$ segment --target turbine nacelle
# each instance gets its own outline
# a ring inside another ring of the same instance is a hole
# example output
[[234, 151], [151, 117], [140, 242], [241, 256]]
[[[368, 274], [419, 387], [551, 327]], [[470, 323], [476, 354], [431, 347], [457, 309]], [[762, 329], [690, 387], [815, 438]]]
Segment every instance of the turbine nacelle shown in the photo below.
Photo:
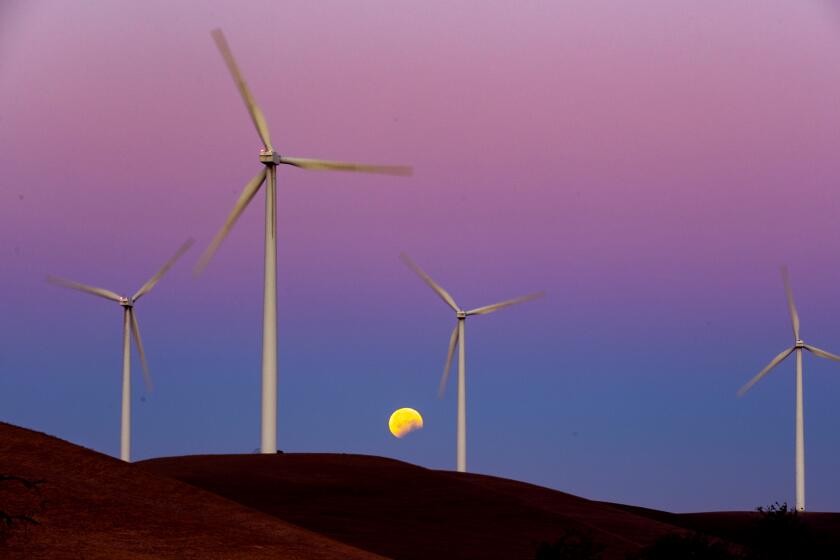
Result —
[[794, 348], [799, 349], [805, 349], [806, 345], [803, 340], [800, 339], [796, 339], [795, 343]]
[[456, 310], [456, 317], [460, 320], [462, 320], [466, 318], [467, 317], [467, 313], [466, 312], [462, 310], [458, 310], [457, 312]]
[[134, 300], [131, 298], [120, 296], [118, 303], [122, 306], [126, 308], [132, 308], [134, 305]]
[[260, 162], [267, 165], [278, 165], [282, 163], [282, 158], [280, 154], [274, 150], [264, 148], [260, 150], [259, 159]]

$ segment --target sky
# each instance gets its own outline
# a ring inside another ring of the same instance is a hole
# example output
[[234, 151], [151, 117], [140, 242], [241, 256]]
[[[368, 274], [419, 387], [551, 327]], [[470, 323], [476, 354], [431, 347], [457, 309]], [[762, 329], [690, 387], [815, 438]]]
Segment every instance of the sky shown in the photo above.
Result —
[[[468, 470], [523, 480], [590, 498], [676, 511], [744, 510], [778, 501], [794, 502], [794, 363], [790, 359], [739, 400], [735, 391], [793, 340], [778, 266], [788, 264], [806, 342], [840, 354], [840, 66], [840, 11], [829, 2], [742, 1], [466, 1], [168, 2], [4, 0], [0, 12], [0, 418], [113, 455], [120, 453], [121, 313], [116, 304], [46, 284], [48, 273], [131, 294], [190, 236], [197, 244], [136, 308], [155, 388], [147, 394], [133, 357], [133, 454], [137, 459], [199, 453], [250, 453], [259, 447], [263, 198], [257, 196], [201, 278], [191, 269], [259, 165], [257, 135], [208, 32], [221, 26], [283, 155], [414, 165], [412, 178], [278, 169], [279, 447], [286, 451], [376, 454], [441, 469], [455, 469], [455, 385], [436, 398], [454, 315], [397, 257], [405, 250], [466, 309], [545, 289], [544, 298], [466, 322]], [[804, 358], [807, 508], [840, 512], [839, 364], [808, 355]], [[425, 428], [399, 440], [386, 431], [390, 412], [406, 405], [422, 412]]]

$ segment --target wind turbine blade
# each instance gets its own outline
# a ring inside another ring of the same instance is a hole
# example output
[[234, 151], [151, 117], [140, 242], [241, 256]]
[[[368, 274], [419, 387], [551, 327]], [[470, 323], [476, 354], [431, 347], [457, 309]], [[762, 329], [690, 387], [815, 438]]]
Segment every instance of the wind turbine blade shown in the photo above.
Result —
[[806, 344], [805, 343], [804, 347], [816, 355], [825, 358], [840, 362], [840, 356], [831, 353], [810, 345]]
[[536, 293], [531, 294], [517, 298], [486, 306], [474, 309], [466, 312], [467, 315], [478, 315], [490, 313], [503, 308], [535, 299], [539, 298], [545, 295], [545, 292], [541, 291]]
[[121, 302], [122, 298], [116, 293], [106, 289], [90, 286], [62, 278], [53, 276], [48, 276], [47, 281], [52, 284], [85, 292], [116, 302]]
[[376, 165], [355, 163], [351, 162], [342, 162], [314, 159], [290, 157], [283, 156], [280, 160], [280, 163], [310, 170], [331, 171], [342, 171], [370, 173], [404, 176], [409, 176], [413, 174], [413, 168], [409, 166]]
[[401, 253], [400, 256], [401, 260], [410, 268], [428, 285], [455, 311], [458, 312], [459, 308], [450, 294], [440, 286], [427, 274], [405, 253]]
[[244, 210], [256, 194], [262, 184], [265, 180], [268, 168], [264, 167], [245, 187], [233, 209], [222, 227], [200, 258], [194, 270], [196, 275], [200, 274], [207, 266], [215, 253]]
[[143, 295], [149, 292], [163, 276], [187, 250], [191, 247], [194, 241], [191, 237], [183, 243], [174, 256], [169, 259], [160, 270], [139, 289], [132, 298], [132, 300], [136, 301]]
[[781, 271], [786, 293], [789, 310], [791, 318], [794, 335], [796, 340], [800, 340], [800, 323], [798, 314], [796, 309], [790, 284], [788, 270], [786, 266], [782, 266]]
[[457, 322], [451, 336], [449, 344], [448, 352], [443, 374], [439, 386], [438, 397], [442, 398], [444, 394], [450, 371], [455, 349], [459, 336], [459, 326]]
[[791, 347], [778, 354], [769, 364], [747, 383], [737, 391], [739, 397], [744, 395], [749, 389], [759, 381], [776, 366], [795, 350], [795, 347]]
[[141, 339], [138, 322], [133, 308], [129, 308], [129, 312], [131, 324], [131, 333], [133, 336], [140, 358], [143, 372], [144, 380], [147, 389], [150, 393], [153, 388], [151, 377], [149, 373], [149, 369]]
[[210, 32], [225, 61], [230, 72], [238, 88], [249, 113], [260, 137], [265, 147], [269, 150], [273, 150], [267, 125], [264, 116], [262, 112], [255, 102], [234, 58], [231, 50], [220, 28]]

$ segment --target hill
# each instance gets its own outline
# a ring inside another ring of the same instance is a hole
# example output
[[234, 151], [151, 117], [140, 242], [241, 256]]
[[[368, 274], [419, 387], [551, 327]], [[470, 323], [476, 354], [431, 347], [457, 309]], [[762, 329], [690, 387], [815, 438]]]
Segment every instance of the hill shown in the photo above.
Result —
[[[755, 531], [756, 523], [761, 515], [755, 511], [730, 511], [687, 513], [677, 514], [633, 506], [618, 504], [607, 504], [615, 507], [692, 531], [709, 535], [738, 544], [749, 545]], [[798, 515], [811, 543], [823, 550], [829, 551], [830, 557], [837, 558], [840, 550], [840, 513], [809, 511]]]
[[[668, 534], [698, 531], [735, 543], [747, 544], [757, 514], [753, 512], [719, 512], [678, 514], [632, 506], [593, 501], [543, 487], [490, 476], [432, 470], [381, 457], [339, 454], [218, 455], [163, 458], [129, 464], [41, 433], [0, 423], [0, 558], [64, 558], [123, 559], [162, 558], [407, 559], [532, 559], [539, 543], [554, 540], [566, 532], [584, 534], [605, 548], [604, 560], [620, 560]], [[840, 543], [840, 514], [810, 512], [801, 517], [813, 535], [831, 551]], [[18, 520], [8, 532], [2, 514], [29, 514], [38, 524]]]
[[372, 560], [380, 557], [292, 525], [282, 520], [173, 479], [156, 475], [150, 469], [127, 463], [38, 432], [0, 423], [0, 475], [13, 475], [29, 481], [43, 480], [34, 489], [28, 489], [20, 481], [8, 479], [0, 482], [0, 510], [14, 514], [31, 513], [38, 525], [18, 521], [0, 543], [0, 557], [7, 559], [149, 559], [153, 558], [250, 559], [347, 559]]
[[665, 534], [684, 531], [678, 527], [618, 508], [534, 485], [488, 476], [431, 470], [398, 461], [372, 456], [329, 454], [175, 456], [138, 463], [158, 475], [172, 477], [343, 542], [390, 557], [408, 560], [436, 558], [479, 559], [532, 559], [539, 542], [556, 540], [563, 531], [583, 532], [606, 548], [605, 559], [623, 559], [627, 553], [648, 545]]

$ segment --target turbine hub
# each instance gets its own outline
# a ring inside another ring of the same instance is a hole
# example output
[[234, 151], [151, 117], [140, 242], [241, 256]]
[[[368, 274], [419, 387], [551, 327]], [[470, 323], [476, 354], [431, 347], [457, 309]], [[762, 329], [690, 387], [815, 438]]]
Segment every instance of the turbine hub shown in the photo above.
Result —
[[279, 165], [281, 162], [281, 155], [273, 150], [269, 150], [264, 148], [260, 150], [259, 159], [261, 163], [268, 165]]
[[132, 299], [127, 297], [121, 297], [119, 301], [120, 305], [126, 308], [132, 308], [134, 303]]
[[460, 310], [456, 312], [456, 317], [459, 319], [465, 319], [467, 316], [465, 311]]
[[798, 339], [795, 341], [795, 348], [804, 348], [805, 346], [804, 340]]

